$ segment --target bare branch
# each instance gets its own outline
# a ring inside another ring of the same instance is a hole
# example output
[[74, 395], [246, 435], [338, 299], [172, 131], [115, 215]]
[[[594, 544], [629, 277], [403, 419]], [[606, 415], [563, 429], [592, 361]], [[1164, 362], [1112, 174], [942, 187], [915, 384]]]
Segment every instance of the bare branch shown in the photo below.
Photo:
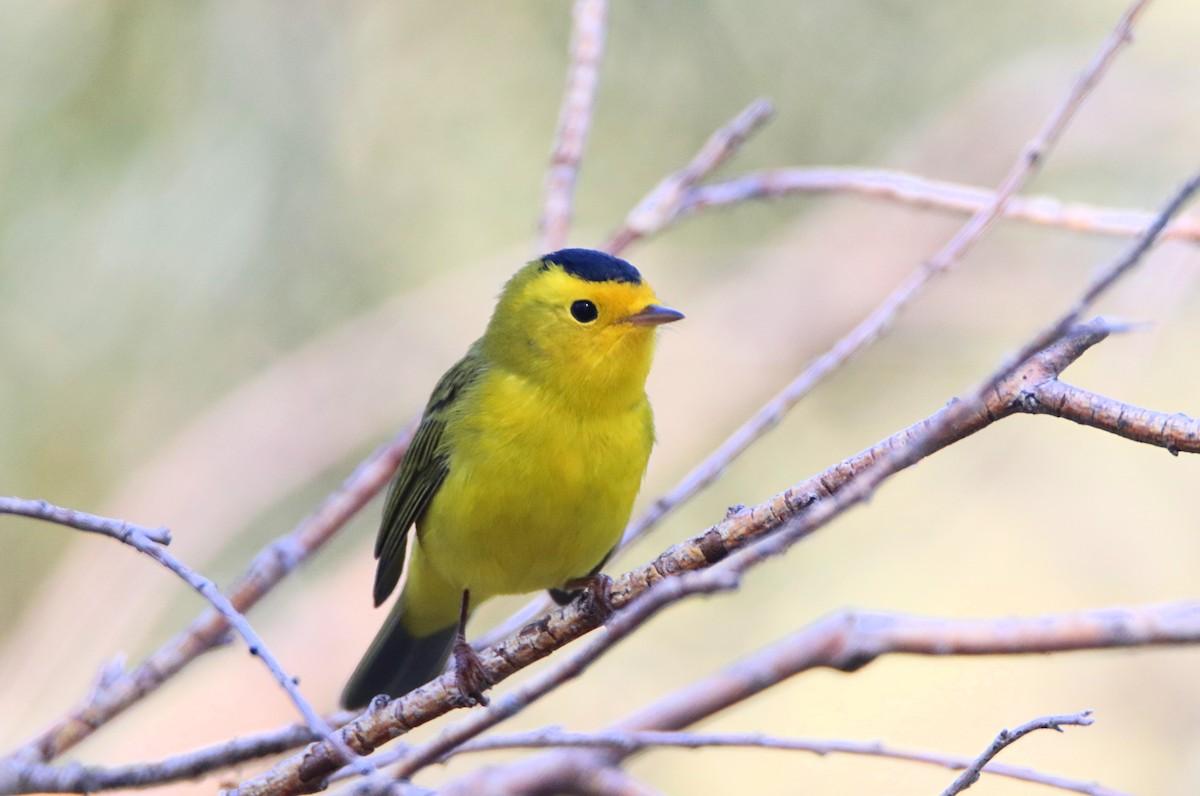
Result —
[[902, 654], [932, 656], [1016, 655], [1138, 647], [1200, 644], [1200, 601], [1191, 600], [1151, 605], [1098, 609], [1036, 616], [987, 619], [928, 617], [894, 612], [839, 610], [750, 655], [717, 673], [689, 684], [609, 726], [611, 731], [680, 730], [745, 700], [801, 672], [823, 667], [852, 673], [886, 655]]
[[[774, 199], [794, 195], [830, 193], [849, 193], [923, 207], [967, 214], [979, 213], [994, 198], [993, 192], [985, 188], [938, 180], [891, 170], [825, 167], [821, 168], [779, 168], [745, 174], [722, 182], [693, 187], [685, 196], [674, 221], [708, 210], [733, 206], [750, 201]], [[1128, 237], [1137, 236], [1153, 219], [1154, 213], [1139, 210], [1106, 208], [1077, 202], [1066, 203], [1051, 197], [1016, 197], [1011, 198], [1003, 213], [1005, 219], [1093, 234]], [[1200, 219], [1188, 218], [1177, 222], [1164, 231], [1162, 238], [1200, 242]]]
[[403, 757], [395, 775], [399, 779], [406, 779], [420, 769], [437, 761], [459, 745], [512, 716], [567, 682], [581, 675], [588, 666], [664, 608], [687, 596], [712, 593], [736, 588], [739, 580], [730, 573], [715, 569], [684, 573], [679, 576], [658, 581], [604, 624], [605, 632], [589, 640], [583, 648], [561, 664], [546, 670], [515, 689], [500, 696], [484, 709], [471, 712], [464, 720], [445, 731], [432, 741], [413, 749]]
[[[229, 625], [223, 616], [214, 609], [200, 615], [184, 630], [130, 672], [93, 691], [87, 698], [47, 730], [0, 761], [48, 762], [90, 735], [120, 713], [154, 690], [201, 654], [220, 645], [228, 633]], [[247, 611], [288, 575], [318, 550], [388, 482], [407, 449], [416, 424], [411, 424], [371, 455], [311, 514], [286, 535], [274, 541], [259, 553], [231, 591], [230, 602], [240, 611]]]
[[[1200, 643], [1200, 601], [1183, 601], [1156, 605], [1109, 608], [1020, 618], [978, 619], [952, 619], [879, 611], [839, 610], [705, 678], [691, 682], [609, 726], [605, 732], [676, 731], [692, 725], [767, 690], [797, 674], [822, 667], [852, 673], [886, 655], [905, 654], [941, 657], [965, 655], [1011, 655]], [[487, 771], [489, 786], [504, 790], [510, 776], [525, 783], [538, 781], [539, 768], [555, 769], [561, 765], [557, 757], [586, 753], [559, 751]], [[446, 787], [445, 793], [468, 793], [480, 776], [473, 771]], [[604, 754], [607, 765], [616, 765], [627, 753], [611, 750], [586, 754]], [[573, 757], [573, 764], [581, 764], [580, 757]]]
[[1200, 453], [1200, 421], [1180, 413], [1170, 414], [1134, 406], [1089, 392], [1054, 379], [1040, 385], [1026, 396], [1021, 412], [1051, 415], [1105, 431], [1131, 440], [1164, 448], [1174, 456], [1181, 452]]
[[570, 61], [550, 166], [545, 177], [543, 211], [538, 226], [538, 254], [563, 248], [568, 239], [571, 225], [575, 186], [591, 126], [599, 78], [599, 70], [606, 36], [607, 0], [576, 0], [573, 12], [573, 25], [570, 48]]
[[[312, 731], [304, 725], [295, 725], [223, 743], [157, 761], [115, 766], [74, 766], [59, 768], [42, 765], [13, 767], [0, 777], [0, 793], [53, 792], [88, 792], [155, 785], [192, 778], [300, 746], [314, 739]], [[840, 740], [775, 738], [758, 734], [736, 733], [708, 734], [661, 731], [613, 730], [595, 733], [572, 733], [552, 728], [531, 732], [477, 739], [462, 744], [453, 753], [485, 751], [509, 748], [582, 747], [613, 748], [628, 755], [651, 747], [668, 746], [690, 748], [713, 746], [746, 746], [811, 752], [818, 755], [837, 754], [870, 755], [932, 764], [955, 770], [967, 769], [973, 758], [893, 748], [878, 741], [867, 742]], [[1092, 783], [1085, 783], [1016, 766], [992, 763], [985, 768], [986, 772], [1096, 796], [1123, 796], [1117, 792]], [[408, 747], [374, 755], [370, 760], [378, 769], [388, 766], [410, 755]], [[708, 681], [677, 701], [696, 706], [692, 695], [698, 691], [708, 695], [728, 693], [728, 687], [719, 687]], [[828, 621], [829, 625], [852, 624], [856, 626], [879, 624], [884, 614], [863, 615], [856, 620]], [[1176, 612], [1173, 606], [1157, 609], [1157, 619], [1136, 621], [1138, 627], [1147, 627]], [[1146, 636], [1130, 639], [1130, 645], [1165, 643], [1161, 637]], [[1024, 631], [994, 627], [990, 632], [1018, 639]], [[728, 702], [704, 702], [704, 709], [713, 714], [729, 706]], [[335, 726], [346, 722], [353, 714], [342, 713], [328, 720]], [[1078, 626], [1074, 618], [1051, 622], [1057, 627]], [[330, 778], [334, 782], [350, 775], [344, 770]], [[1126, 621], [1128, 614], [1113, 617], [1114, 624]], [[809, 639], [807, 645], [820, 648], [823, 644]], [[742, 674], [725, 676], [726, 683]], [[774, 657], [763, 666], [776, 666]], [[1178, 627], [1178, 619], [1169, 622]]]
[[1070, 715], [1048, 716], [1032, 720], [1012, 731], [1002, 730], [985, 751], [943, 792], [941, 796], [955, 796], [968, 788], [978, 780], [983, 769], [1000, 751], [1030, 733], [1040, 729], [1053, 729], [1062, 733], [1062, 726], [1088, 726], [1093, 723], [1089, 710], [1076, 714]]
[[0, 497], [0, 513], [42, 520], [89, 532], [102, 534], [126, 543], [137, 533], [150, 542], [165, 545], [171, 544], [171, 534], [168, 528], [162, 527], [153, 528], [53, 505], [43, 500], [33, 500], [14, 497]]

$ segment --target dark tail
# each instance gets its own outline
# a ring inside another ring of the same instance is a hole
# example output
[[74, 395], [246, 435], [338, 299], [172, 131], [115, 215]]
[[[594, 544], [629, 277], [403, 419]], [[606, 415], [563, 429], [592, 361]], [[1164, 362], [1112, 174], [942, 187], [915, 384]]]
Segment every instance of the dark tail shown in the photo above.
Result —
[[404, 628], [401, 622], [403, 595], [390, 612], [384, 624], [346, 685], [341, 696], [342, 707], [346, 709], [359, 709], [364, 707], [377, 695], [384, 694], [392, 698], [401, 696], [431, 680], [442, 672], [455, 641], [457, 626], [453, 625], [427, 636], [415, 636]]

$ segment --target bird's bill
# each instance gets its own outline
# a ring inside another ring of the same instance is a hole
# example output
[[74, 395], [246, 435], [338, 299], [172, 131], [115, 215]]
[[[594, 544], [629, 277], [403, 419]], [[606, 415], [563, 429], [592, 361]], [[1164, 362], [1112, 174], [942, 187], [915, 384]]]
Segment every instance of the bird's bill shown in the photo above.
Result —
[[655, 326], [680, 320], [684, 318], [683, 314], [677, 310], [654, 304], [650, 304], [638, 312], [623, 318], [624, 321], [637, 326]]

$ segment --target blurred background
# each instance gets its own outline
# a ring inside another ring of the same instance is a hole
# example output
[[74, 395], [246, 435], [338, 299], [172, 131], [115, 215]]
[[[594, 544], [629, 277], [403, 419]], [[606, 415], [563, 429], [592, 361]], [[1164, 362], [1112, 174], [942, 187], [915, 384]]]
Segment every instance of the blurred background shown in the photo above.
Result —
[[[0, 6], [0, 491], [173, 529], [177, 556], [228, 585], [261, 546], [288, 530], [424, 403], [432, 384], [482, 330], [501, 283], [529, 256], [566, 65], [569, 3], [6, 3]], [[865, 0], [813, 3], [666, 0], [613, 7], [594, 128], [580, 180], [573, 245], [598, 245], [640, 197], [756, 95], [774, 99], [778, 115], [721, 174], [782, 165], [862, 165], [993, 187], [1125, 10], [1110, 0], [899, 4]], [[951, 616], [1022, 615], [1195, 597], [1200, 574], [1196, 489], [1200, 463], [1051, 418], [1008, 419], [890, 481], [871, 502], [750, 576], [741, 592], [673, 608], [576, 681], [509, 724], [594, 729], [843, 605]], [[846, 196], [761, 203], [694, 219], [625, 253], [688, 320], [665, 331], [650, 386], [661, 432], [639, 507], [667, 488], [945, 241], [962, 221], [936, 212]], [[1003, 728], [1049, 713], [1096, 710], [1094, 727], [1026, 738], [1001, 759], [1139, 794], [1191, 794], [1200, 790], [1200, 648], [1007, 658], [882, 660], [851, 676], [814, 671], [705, 724], [704, 729], [859, 739], [974, 756]], [[892, 334], [823, 385], [717, 483], [609, 569], [622, 572], [721, 518], [727, 505], [756, 503], [930, 413], [972, 384], [1069, 301], [1123, 241], [1007, 222], [905, 314]], [[140, 662], [203, 606], [180, 582], [119, 544], [48, 525], [0, 517], [0, 751], [28, 738], [77, 701], [114, 654]], [[1197, 166], [1200, 5], [1160, 0], [1028, 191], [1107, 206], [1154, 208]], [[1103, 304], [1104, 313], [1152, 325], [1097, 347], [1067, 373], [1067, 381], [1135, 404], [1200, 415], [1198, 255], [1194, 245], [1166, 243]], [[328, 709], [384, 615], [369, 602], [376, 501], [319, 556], [251, 613], [252, 621], [319, 708]], [[201, 660], [67, 757], [97, 764], [149, 759], [296, 720], [259, 662], [235, 645]], [[916, 763], [720, 749], [641, 755], [631, 770], [668, 793], [742, 792], [931, 793], [954, 776]], [[485, 761], [473, 755], [421, 776], [428, 786]], [[473, 620], [475, 634], [523, 602], [494, 601]], [[1033, 793], [1034, 786], [985, 778], [979, 794]], [[174, 789], [210, 793], [222, 778]]]

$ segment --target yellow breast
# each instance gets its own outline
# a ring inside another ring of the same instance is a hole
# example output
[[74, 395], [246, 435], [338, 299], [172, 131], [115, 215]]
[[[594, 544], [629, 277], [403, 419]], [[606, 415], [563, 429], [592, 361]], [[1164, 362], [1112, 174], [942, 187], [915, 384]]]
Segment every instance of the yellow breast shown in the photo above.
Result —
[[601, 413], [582, 411], [559, 394], [537, 387], [521, 377], [499, 369], [484, 376], [447, 424], [446, 441], [450, 453], [449, 475], [418, 525], [420, 552], [426, 563], [457, 588], [470, 589], [473, 602], [495, 594], [518, 593], [559, 586], [570, 579], [587, 575], [617, 543], [628, 520], [653, 443], [651, 408], [644, 395], [628, 406]]

